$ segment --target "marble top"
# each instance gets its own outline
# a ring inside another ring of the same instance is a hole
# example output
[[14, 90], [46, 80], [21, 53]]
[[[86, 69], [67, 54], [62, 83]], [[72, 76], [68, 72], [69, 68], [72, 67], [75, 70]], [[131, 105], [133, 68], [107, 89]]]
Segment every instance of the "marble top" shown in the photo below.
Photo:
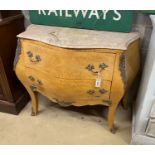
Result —
[[141, 37], [139, 36], [141, 35], [137, 32], [125, 33], [119, 32], [99, 31], [93, 30], [79, 29], [73, 28], [59, 27], [51, 26], [37, 25], [31, 24], [27, 29], [26, 31], [18, 35], [19, 38], [22, 38], [34, 40], [46, 43], [50, 45], [52, 45], [65, 48], [100, 48], [117, 49], [126, 50], [129, 44]]

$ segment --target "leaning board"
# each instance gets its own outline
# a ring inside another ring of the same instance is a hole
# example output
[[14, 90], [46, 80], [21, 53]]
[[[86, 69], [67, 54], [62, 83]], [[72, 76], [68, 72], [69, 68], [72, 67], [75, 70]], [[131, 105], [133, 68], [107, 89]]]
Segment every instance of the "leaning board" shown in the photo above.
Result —
[[102, 30], [120, 32], [130, 32], [132, 28], [133, 11], [129, 10], [32, 10], [30, 11], [29, 12], [30, 16], [30, 20], [32, 24], [44, 25], [55, 26], [70, 27], [86, 29]]

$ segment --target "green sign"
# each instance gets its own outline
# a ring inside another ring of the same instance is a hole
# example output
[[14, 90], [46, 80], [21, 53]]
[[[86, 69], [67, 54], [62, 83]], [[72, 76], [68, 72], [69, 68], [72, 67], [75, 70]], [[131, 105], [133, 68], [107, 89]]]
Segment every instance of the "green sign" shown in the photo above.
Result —
[[142, 10], [141, 12], [145, 13], [146, 14], [155, 14], [155, 10]]
[[32, 24], [46, 25], [55, 26], [71, 27], [78, 28], [86, 29], [105, 30], [109, 31], [126, 32], [130, 32], [132, 28], [133, 11], [123, 10], [31, 10], [33, 11], [29, 11], [30, 16], [30, 20]]

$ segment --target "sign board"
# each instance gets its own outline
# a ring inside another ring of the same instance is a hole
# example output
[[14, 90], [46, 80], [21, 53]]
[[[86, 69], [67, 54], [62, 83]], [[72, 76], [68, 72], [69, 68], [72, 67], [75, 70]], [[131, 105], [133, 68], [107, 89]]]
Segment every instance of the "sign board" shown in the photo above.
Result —
[[45, 25], [55, 26], [70, 27], [86, 29], [105, 30], [109, 31], [124, 32], [130, 32], [132, 28], [133, 11], [127, 10], [33, 10], [29, 11], [30, 16], [30, 20], [32, 24]]

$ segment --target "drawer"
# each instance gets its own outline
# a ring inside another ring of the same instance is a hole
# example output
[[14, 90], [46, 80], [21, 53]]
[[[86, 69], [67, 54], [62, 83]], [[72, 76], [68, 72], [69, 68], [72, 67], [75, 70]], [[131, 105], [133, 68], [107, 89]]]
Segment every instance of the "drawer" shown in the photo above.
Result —
[[67, 49], [51, 46], [41, 43], [36, 44], [38, 43], [37, 42], [33, 43], [33, 41], [23, 41], [22, 48], [23, 46], [24, 52], [24, 58], [25, 66], [30, 68], [34, 68], [42, 72], [50, 73], [53, 77], [57, 78], [70, 79], [75, 79], [79, 80], [86, 79], [92, 79], [96, 78], [98, 72], [100, 72], [101, 77], [105, 80], [107, 80], [112, 81], [113, 71], [114, 68], [115, 54], [111, 53], [105, 53], [103, 48], [103, 52], [98, 52], [98, 50], [96, 49]]
[[25, 68], [26, 78], [27, 83], [32, 89], [36, 90], [44, 95], [57, 102], [68, 104], [68, 103], [73, 104], [79, 106], [83, 105], [87, 105], [94, 104], [92, 105], [99, 104], [104, 104], [104, 102], [109, 101], [111, 82], [109, 81], [102, 81], [101, 87], [97, 88], [96, 89], [94, 80], [69, 80], [53, 77], [49, 75], [27, 68]]

